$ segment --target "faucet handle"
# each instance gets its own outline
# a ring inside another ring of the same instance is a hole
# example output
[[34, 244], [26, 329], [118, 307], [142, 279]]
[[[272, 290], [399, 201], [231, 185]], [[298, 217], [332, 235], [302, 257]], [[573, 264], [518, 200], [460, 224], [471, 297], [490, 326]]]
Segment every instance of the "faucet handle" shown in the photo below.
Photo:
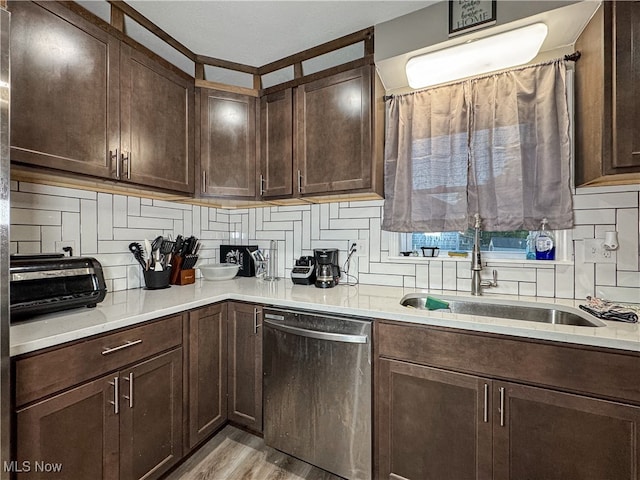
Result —
[[492, 271], [493, 277], [492, 281], [486, 280], [482, 280], [481, 282], [481, 286], [484, 287], [496, 287], [498, 286], [497, 279], [497, 272], [495, 269]]

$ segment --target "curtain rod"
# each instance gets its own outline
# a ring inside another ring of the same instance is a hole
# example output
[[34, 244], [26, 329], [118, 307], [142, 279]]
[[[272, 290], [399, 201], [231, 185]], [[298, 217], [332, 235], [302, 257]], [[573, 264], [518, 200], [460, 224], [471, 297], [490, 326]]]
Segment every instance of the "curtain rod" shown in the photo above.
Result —
[[[571, 61], [575, 62], [578, 61], [581, 56], [581, 52], [580, 51], [576, 51], [570, 54], [564, 55], [563, 59], [566, 61]], [[393, 98], [394, 97], [393, 93], [392, 95], [387, 95], [383, 96], [383, 101], [387, 101]]]

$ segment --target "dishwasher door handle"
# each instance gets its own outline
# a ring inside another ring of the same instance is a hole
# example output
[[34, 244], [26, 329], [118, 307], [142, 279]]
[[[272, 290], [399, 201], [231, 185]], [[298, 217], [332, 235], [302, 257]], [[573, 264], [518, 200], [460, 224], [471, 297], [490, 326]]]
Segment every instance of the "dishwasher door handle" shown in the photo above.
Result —
[[323, 340], [334, 341], [348, 343], [366, 344], [368, 341], [368, 335], [358, 335], [342, 334], [311, 330], [281, 324], [268, 320], [266, 317], [262, 322], [278, 330], [293, 334], [299, 336]]

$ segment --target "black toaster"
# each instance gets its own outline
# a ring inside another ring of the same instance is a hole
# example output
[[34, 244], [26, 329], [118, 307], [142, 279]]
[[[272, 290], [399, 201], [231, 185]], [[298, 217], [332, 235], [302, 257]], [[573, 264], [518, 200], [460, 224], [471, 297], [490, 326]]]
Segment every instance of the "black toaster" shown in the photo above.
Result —
[[106, 286], [101, 264], [95, 259], [90, 257], [70, 257], [59, 254], [44, 254], [42, 255], [11, 255], [10, 260], [10, 305], [11, 321], [23, 320], [34, 315], [80, 307], [94, 307], [106, 297]]

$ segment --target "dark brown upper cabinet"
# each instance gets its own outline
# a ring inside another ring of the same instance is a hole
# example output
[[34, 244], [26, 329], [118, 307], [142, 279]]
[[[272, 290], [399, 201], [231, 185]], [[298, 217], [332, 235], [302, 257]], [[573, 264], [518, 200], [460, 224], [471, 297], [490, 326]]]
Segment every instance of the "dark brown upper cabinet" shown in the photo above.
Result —
[[382, 195], [382, 148], [383, 136], [382, 127], [384, 107], [379, 82], [373, 66], [366, 66], [300, 85], [296, 91], [296, 153], [295, 157], [297, 193], [304, 196], [337, 193], [373, 192]]
[[194, 161], [192, 123], [194, 102], [193, 95], [194, 88], [191, 80], [165, 68], [142, 53], [124, 44], [121, 47], [120, 77], [121, 99], [121, 165], [120, 178], [133, 183], [158, 187], [164, 189], [189, 193], [194, 192]]
[[293, 90], [289, 88], [282, 91], [266, 95], [261, 98], [260, 113], [260, 140], [261, 144], [260, 153], [259, 184], [261, 198], [284, 197], [290, 196], [294, 193], [293, 181]]
[[119, 41], [105, 32], [56, 2], [36, 3], [20, 1], [9, 3], [8, 7], [12, 15], [11, 44], [11, 160], [32, 165], [108, 178], [115, 169], [116, 150], [119, 143]]
[[12, 73], [11, 124], [11, 160], [20, 163], [184, 193], [194, 193], [193, 120], [193, 80], [187, 75], [179, 75], [123, 43], [119, 39], [56, 2], [12, 2], [9, 6], [12, 16], [11, 47]]
[[202, 197], [233, 197], [256, 198], [256, 97], [245, 95], [202, 88], [199, 95], [199, 115], [200, 119], [199, 142], [198, 195]]
[[637, 183], [640, 179], [640, 138], [635, 131], [640, 119], [640, 25], [640, 3], [623, 1], [611, 2], [607, 1], [602, 4], [577, 41], [575, 48], [583, 54], [576, 64], [575, 94], [576, 98], [575, 133], [576, 164], [575, 173], [575, 185], [623, 183]]

